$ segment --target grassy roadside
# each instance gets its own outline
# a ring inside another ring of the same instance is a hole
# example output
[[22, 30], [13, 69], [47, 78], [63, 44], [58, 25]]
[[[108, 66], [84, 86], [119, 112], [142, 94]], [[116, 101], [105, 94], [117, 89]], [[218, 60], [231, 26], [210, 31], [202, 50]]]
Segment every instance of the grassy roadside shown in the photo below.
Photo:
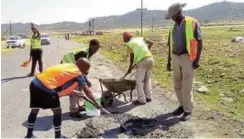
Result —
[[[244, 27], [236, 27], [222, 27], [210, 28], [206, 27], [202, 28], [202, 32], [204, 39], [204, 48], [200, 62], [201, 66], [196, 72], [195, 80], [202, 83], [202, 85], [206, 86], [209, 90], [208, 94], [194, 93], [195, 98], [196, 102], [200, 102], [204, 103], [207, 110], [216, 110], [221, 112], [236, 119], [244, 119], [244, 70], [243, 66], [244, 54], [244, 50], [243, 43], [232, 43], [231, 39], [236, 36], [243, 36]], [[160, 36], [161, 40], [156, 40], [152, 50], [153, 55], [154, 53], [155, 64], [153, 73], [153, 77], [160, 85], [160, 86], [169, 92], [173, 92], [172, 85], [172, 77], [170, 73], [166, 72], [167, 56], [167, 52], [168, 50], [166, 45], [167, 39], [168, 29], [160, 29], [153, 32], [147, 30], [144, 34], [145, 37]], [[126, 55], [122, 40], [121, 32], [111, 32], [101, 36], [73, 36], [72, 39], [79, 42], [87, 43], [90, 39], [94, 38], [98, 38], [104, 46], [100, 52], [105, 55], [109, 57], [114, 61], [118, 63], [122, 66], [127, 66], [128, 59], [124, 61], [122, 56]], [[224, 98], [230, 98], [234, 101], [229, 102], [224, 100]]]
[[[5, 54], [16, 50], [16, 48], [7, 48], [6, 45], [6, 41], [1, 41], [1, 54]], [[28, 38], [26, 41], [26, 47], [29, 47], [30, 45], [30, 41]]]

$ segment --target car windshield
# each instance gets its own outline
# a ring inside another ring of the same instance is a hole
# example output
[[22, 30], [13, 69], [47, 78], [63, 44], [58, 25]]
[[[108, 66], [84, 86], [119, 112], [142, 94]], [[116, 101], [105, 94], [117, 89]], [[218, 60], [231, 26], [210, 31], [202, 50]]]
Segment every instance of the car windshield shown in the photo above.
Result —
[[42, 34], [41, 36], [42, 38], [46, 38], [50, 36], [47, 34]]
[[10, 40], [18, 40], [18, 37], [17, 36], [13, 36], [8, 38]]

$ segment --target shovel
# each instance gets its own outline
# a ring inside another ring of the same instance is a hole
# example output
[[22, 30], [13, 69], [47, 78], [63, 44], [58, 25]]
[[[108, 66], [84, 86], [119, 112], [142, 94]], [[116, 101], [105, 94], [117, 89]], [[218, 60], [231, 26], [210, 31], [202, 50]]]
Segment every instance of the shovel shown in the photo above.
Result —
[[[126, 131], [126, 129], [122, 122], [115, 116], [113, 114], [109, 113], [107, 114], [112, 117], [114, 119], [115, 119], [116, 122], [119, 123], [121, 128], [125, 131]], [[87, 98], [86, 96], [82, 95], [83, 96], [79, 96], [82, 98], [93, 105], [94, 105], [92, 101]]]

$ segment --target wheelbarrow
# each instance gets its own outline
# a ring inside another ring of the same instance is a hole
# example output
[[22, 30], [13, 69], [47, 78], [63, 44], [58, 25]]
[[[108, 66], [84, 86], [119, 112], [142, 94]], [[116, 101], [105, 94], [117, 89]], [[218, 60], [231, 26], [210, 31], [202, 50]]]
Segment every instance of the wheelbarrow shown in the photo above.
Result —
[[[122, 78], [122, 79], [111, 78], [109, 79], [99, 79], [101, 89], [102, 93], [101, 104], [105, 107], [111, 106], [113, 102], [113, 100], [119, 98], [122, 94], [124, 97], [125, 102], [128, 102], [126, 98], [125, 92], [130, 90], [130, 100], [128, 101], [132, 101], [132, 93], [133, 91], [136, 87], [136, 81], [134, 80], [130, 80]], [[108, 90], [106, 91], [104, 91], [103, 86]]]

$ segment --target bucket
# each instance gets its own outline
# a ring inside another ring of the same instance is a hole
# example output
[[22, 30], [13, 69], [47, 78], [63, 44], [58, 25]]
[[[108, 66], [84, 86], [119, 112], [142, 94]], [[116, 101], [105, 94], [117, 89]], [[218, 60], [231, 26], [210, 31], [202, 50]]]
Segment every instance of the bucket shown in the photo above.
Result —
[[[87, 101], [84, 101], [85, 108], [86, 112], [86, 115], [91, 116], [100, 116], [100, 110], [95, 107], [94, 105]], [[94, 94], [94, 96], [98, 103], [101, 104], [101, 96]]]

